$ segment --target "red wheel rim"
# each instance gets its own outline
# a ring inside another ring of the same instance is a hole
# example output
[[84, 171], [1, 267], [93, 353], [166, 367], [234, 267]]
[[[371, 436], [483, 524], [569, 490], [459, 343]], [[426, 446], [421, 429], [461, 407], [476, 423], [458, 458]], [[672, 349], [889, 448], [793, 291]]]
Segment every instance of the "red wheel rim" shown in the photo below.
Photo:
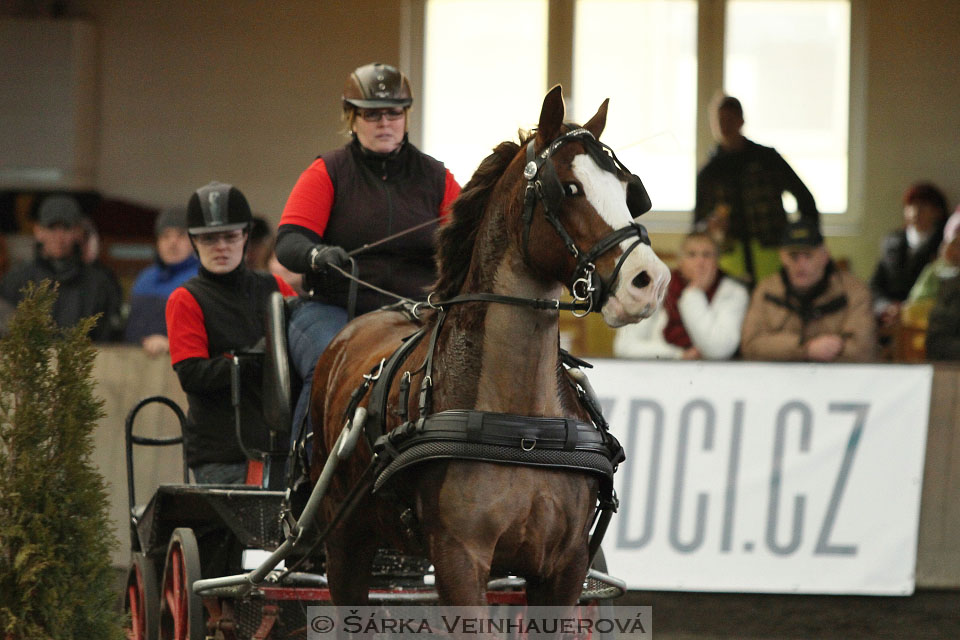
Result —
[[179, 545], [174, 545], [170, 551], [169, 557], [171, 573], [165, 578], [163, 590], [163, 599], [173, 622], [173, 640], [188, 640], [188, 594], [184, 579], [185, 571], [182, 549]]
[[129, 585], [127, 594], [130, 617], [130, 628], [127, 635], [129, 640], [146, 640], [146, 622], [144, 614], [144, 590], [143, 577], [139, 567], [134, 565], [134, 572], [135, 578], [134, 583]]

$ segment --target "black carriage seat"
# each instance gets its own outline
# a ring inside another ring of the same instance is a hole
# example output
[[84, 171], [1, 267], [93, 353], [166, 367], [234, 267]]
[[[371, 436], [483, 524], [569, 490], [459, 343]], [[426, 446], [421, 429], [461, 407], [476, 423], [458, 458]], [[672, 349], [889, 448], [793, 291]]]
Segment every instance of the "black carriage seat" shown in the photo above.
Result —
[[269, 433], [252, 433], [245, 427], [241, 428], [238, 411], [236, 427], [240, 444], [250, 461], [248, 465], [248, 481], [260, 484], [263, 488], [274, 489], [281, 486], [289, 450], [292, 409], [301, 388], [300, 378], [290, 364], [287, 348], [287, 322], [295, 296], [287, 299], [279, 292], [274, 292], [268, 298], [265, 311], [265, 336], [252, 348], [238, 354], [231, 372], [233, 401], [236, 412], [240, 397], [240, 371], [245, 361], [256, 360], [261, 372], [260, 410]]
[[269, 297], [267, 306], [263, 369], [263, 415], [284, 445], [289, 442], [293, 410], [303, 382], [291, 364], [287, 348], [287, 323], [293, 305], [297, 303], [298, 298], [294, 297], [285, 298], [280, 292], [274, 292]]

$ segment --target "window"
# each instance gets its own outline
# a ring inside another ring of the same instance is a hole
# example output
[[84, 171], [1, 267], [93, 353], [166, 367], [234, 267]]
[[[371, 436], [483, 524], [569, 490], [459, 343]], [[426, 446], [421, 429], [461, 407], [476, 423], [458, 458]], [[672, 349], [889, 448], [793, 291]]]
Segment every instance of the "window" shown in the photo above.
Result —
[[610, 97], [610, 105], [603, 140], [614, 149], [621, 161], [643, 180], [657, 211], [690, 211], [694, 204], [695, 175], [697, 6], [696, 0], [648, 0], [628, 2], [613, 0], [578, 0], [576, 5], [573, 71], [573, 119], [582, 122], [591, 117], [604, 98]]
[[727, 4], [724, 68], [725, 92], [740, 99], [744, 108], [744, 134], [762, 144], [776, 147], [812, 191], [822, 212], [838, 213], [847, 210], [847, 174], [850, 26], [849, 4], [847, 0], [793, 1], [761, 0], [729, 0]]
[[411, 0], [424, 3], [423, 149], [446, 163], [464, 184], [479, 163], [499, 141], [513, 138], [516, 128], [534, 126], [545, 90], [563, 77], [569, 119], [582, 122], [590, 117], [605, 97], [611, 99], [604, 139], [627, 165], [645, 181], [655, 212], [644, 218], [651, 230], [683, 232], [689, 228], [697, 167], [714, 145], [707, 123], [710, 98], [721, 88], [744, 103], [746, 136], [780, 151], [812, 191], [822, 212], [846, 214], [848, 197], [848, 146], [851, 0], [577, 0], [572, 4], [533, 0]]
[[[446, 163], [462, 186], [471, 177], [478, 164], [502, 140], [515, 140], [518, 127], [532, 128], [536, 123], [546, 88], [547, 18], [547, 0], [428, 0], [426, 7], [425, 28], [423, 125], [423, 150]], [[517, 118], [529, 118], [529, 123]]]

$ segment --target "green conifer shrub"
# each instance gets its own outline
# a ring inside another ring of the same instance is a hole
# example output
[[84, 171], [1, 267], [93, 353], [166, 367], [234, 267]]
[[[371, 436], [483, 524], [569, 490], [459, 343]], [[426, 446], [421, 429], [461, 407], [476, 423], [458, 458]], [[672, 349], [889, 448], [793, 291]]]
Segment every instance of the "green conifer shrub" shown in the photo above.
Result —
[[86, 336], [96, 318], [90, 318], [71, 329], [59, 330], [50, 316], [57, 290], [46, 281], [37, 286], [29, 285], [25, 297], [10, 320], [7, 336], [0, 341], [0, 638], [7, 640], [61, 639], [108, 640], [123, 638], [109, 558], [110, 550], [117, 542], [109, 517], [105, 483], [90, 459], [93, 448], [92, 434], [98, 419], [104, 416], [101, 400], [95, 397], [91, 375], [96, 352]]

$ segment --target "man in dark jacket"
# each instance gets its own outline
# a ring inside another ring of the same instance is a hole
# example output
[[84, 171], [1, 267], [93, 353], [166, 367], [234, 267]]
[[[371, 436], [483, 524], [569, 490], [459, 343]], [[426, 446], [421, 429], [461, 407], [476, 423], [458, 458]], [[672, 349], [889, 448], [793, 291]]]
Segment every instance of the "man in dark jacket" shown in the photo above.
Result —
[[37, 243], [34, 260], [14, 266], [0, 281], [0, 297], [15, 306], [22, 298], [22, 289], [30, 282], [38, 283], [46, 279], [58, 284], [58, 295], [52, 310], [53, 319], [60, 328], [72, 327], [85, 317], [102, 314], [89, 336], [95, 341], [103, 342], [112, 340], [117, 326], [121, 301], [114, 283], [106, 272], [86, 264], [81, 258], [82, 222], [83, 214], [77, 201], [70, 196], [56, 195], [48, 197], [41, 203], [34, 232]]
[[813, 196], [792, 168], [775, 149], [757, 144], [741, 134], [744, 123], [742, 106], [736, 98], [723, 95], [716, 103], [711, 115], [711, 126], [718, 144], [710, 159], [697, 175], [694, 225], [696, 229], [709, 230], [721, 247], [720, 267], [728, 274], [754, 284], [780, 268], [778, 258], [779, 242], [788, 222], [782, 201], [783, 192], [789, 192], [795, 197], [801, 218], [814, 225], [819, 225], [819, 213]]

